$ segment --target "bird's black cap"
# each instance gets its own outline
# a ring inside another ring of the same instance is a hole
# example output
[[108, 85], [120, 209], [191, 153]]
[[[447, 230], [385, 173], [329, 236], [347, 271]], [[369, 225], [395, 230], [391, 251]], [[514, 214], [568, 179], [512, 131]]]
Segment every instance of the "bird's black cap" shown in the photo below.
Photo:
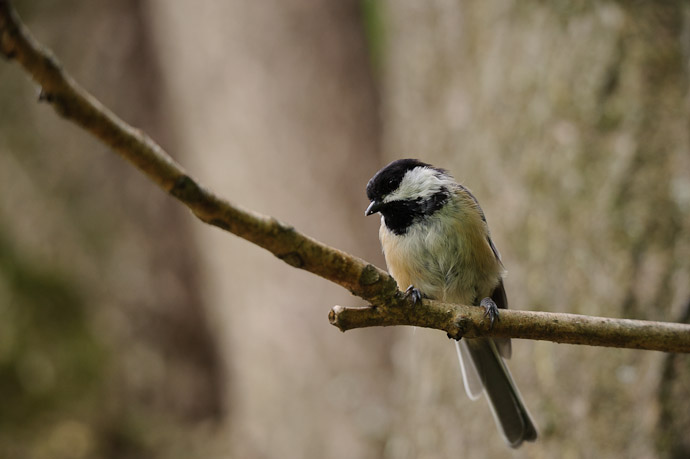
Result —
[[368, 182], [366, 190], [367, 196], [370, 201], [376, 201], [381, 199], [398, 188], [406, 172], [418, 167], [427, 167], [434, 168], [429, 164], [425, 163], [416, 159], [400, 159], [392, 162], [377, 172]]

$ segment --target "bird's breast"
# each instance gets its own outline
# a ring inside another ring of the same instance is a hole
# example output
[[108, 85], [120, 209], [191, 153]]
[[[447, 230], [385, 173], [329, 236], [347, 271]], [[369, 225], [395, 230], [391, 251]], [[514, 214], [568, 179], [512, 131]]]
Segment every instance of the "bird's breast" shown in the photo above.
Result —
[[428, 297], [438, 300], [468, 304], [490, 295], [502, 276], [502, 266], [493, 253], [487, 239], [488, 234], [481, 220], [475, 221], [449, 212], [453, 208], [444, 210], [446, 213], [412, 225], [404, 235], [397, 235], [382, 224], [380, 231], [380, 237], [388, 269], [402, 291], [412, 285]]

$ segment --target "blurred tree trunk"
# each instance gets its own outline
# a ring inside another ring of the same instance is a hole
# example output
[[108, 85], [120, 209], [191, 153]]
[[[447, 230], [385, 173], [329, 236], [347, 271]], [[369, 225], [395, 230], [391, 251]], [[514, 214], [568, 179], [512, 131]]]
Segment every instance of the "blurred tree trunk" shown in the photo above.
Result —
[[[165, 87], [180, 140], [174, 149], [190, 153], [184, 162], [189, 171], [220, 194], [241, 205], [276, 217], [324, 242], [382, 263], [377, 237], [377, 221], [364, 219], [366, 181], [380, 164], [377, 101], [358, 1], [302, 0], [172, 2], [168, 0], [150, 0], [151, 16], [165, 75]], [[228, 378], [233, 383], [226, 402], [231, 412], [224, 437], [230, 457], [337, 458], [379, 458], [387, 437], [391, 414], [388, 410], [389, 342], [394, 331], [370, 330], [344, 335], [328, 324], [327, 315], [332, 304], [354, 304], [357, 300], [341, 288], [279, 262], [274, 256], [212, 227], [195, 224], [194, 229], [204, 263], [204, 296], [211, 305], [215, 328], [219, 331]]]
[[[43, 295], [13, 302], [0, 343], [0, 385], [15, 402], [0, 413], [0, 421], [14, 428], [0, 430], [0, 457], [380, 457], [388, 435], [389, 342], [395, 331], [368, 330], [344, 335], [328, 324], [327, 312], [335, 302], [354, 302], [343, 289], [293, 269], [250, 245], [201, 224], [114, 155], [48, 109], [31, 102], [36, 98], [19, 67], [3, 64], [0, 71], [10, 76], [2, 90], [3, 103], [0, 174], [8, 191], [0, 194], [0, 214], [7, 236], [0, 235], [0, 264], [11, 285], [0, 293], [18, 299], [22, 285]], [[35, 35], [53, 50], [73, 76], [124, 119], [148, 132], [204, 183], [242, 205], [277, 216], [321, 240], [383, 264], [376, 236], [377, 221], [364, 219], [366, 180], [380, 166], [377, 100], [359, 2], [293, 1], [260, 2], [68, 1], [16, 5]], [[44, 342], [24, 332], [37, 329], [37, 318], [20, 316], [31, 301], [56, 313], [40, 322], [52, 333]], [[30, 272], [35, 266], [20, 263], [32, 258], [49, 273], [42, 276]], [[11, 338], [26, 335], [24, 356]], [[81, 368], [83, 378], [66, 378]], [[63, 352], [70, 357], [62, 361], [52, 354]], [[41, 389], [39, 400], [28, 392]], [[50, 285], [51, 275], [64, 280]], [[48, 340], [56, 350], [45, 351]], [[59, 380], [61, 392], [50, 385]]]
[[[17, 66], [4, 63], [0, 65], [0, 175], [3, 190], [0, 194], [0, 380], [3, 401], [0, 413], [0, 456], [30, 458], [129, 457], [171, 457], [164, 452], [172, 443], [182, 452], [192, 443], [177, 434], [215, 423], [221, 414], [224, 385], [214, 337], [210, 331], [201, 297], [197, 258], [188, 219], [183, 210], [133, 169], [79, 129], [58, 117], [49, 107], [37, 104], [37, 90]], [[177, 135], [170, 129], [161, 92], [161, 74], [142, 3], [134, 0], [124, 2], [71, 0], [62, 2], [14, 2], [35, 35], [53, 49], [71, 73], [113, 110], [166, 145], [175, 145]]]
[[[412, 156], [448, 168], [479, 197], [508, 270], [507, 289], [511, 307], [656, 320], [688, 320], [690, 287], [690, 145], [688, 138], [688, 33], [690, 10], [684, 1], [655, 4], [616, 2], [419, 2], [385, 1], [386, 38], [383, 91], [384, 149], [389, 159]], [[517, 456], [570, 457], [687, 457], [690, 453], [690, 388], [690, 359], [683, 355], [515, 342], [511, 367], [541, 430], [540, 442], [522, 448]], [[484, 401], [472, 403], [465, 398], [457, 368], [442, 370], [427, 357], [453, 362], [450, 346], [435, 335], [401, 346], [397, 370], [402, 392], [390, 457], [450, 457], [460, 451], [469, 457], [492, 457], [505, 451]], [[443, 371], [441, 378], [429, 379], [427, 375]]]

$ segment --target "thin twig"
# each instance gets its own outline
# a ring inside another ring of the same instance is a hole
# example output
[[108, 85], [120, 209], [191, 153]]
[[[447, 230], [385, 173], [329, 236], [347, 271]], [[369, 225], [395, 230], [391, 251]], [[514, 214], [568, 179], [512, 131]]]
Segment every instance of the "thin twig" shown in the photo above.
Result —
[[0, 51], [6, 58], [16, 60], [41, 87], [40, 100], [51, 104], [58, 113], [91, 133], [140, 170], [162, 189], [186, 205], [200, 220], [224, 229], [269, 251], [291, 266], [309, 271], [342, 286], [372, 304], [365, 308], [334, 307], [329, 314], [330, 322], [344, 331], [354, 328], [377, 326], [412, 325], [444, 330], [451, 338], [487, 336], [499, 336], [548, 340], [557, 342], [648, 349], [672, 352], [690, 352], [690, 329], [688, 325], [523, 311], [501, 311], [500, 321], [490, 331], [483, 319], [483, 310], [472, 306], [452, 305], [426, 300], [414, 306], [398, 290], [394, 280], [384, 271], [365, 261], [319, 242], [274, 219], [237, 206], [217, 196], [197, 182], [150, 137], [123, 121], [77, 84], [63, 69], [53, 54], [38, 43], [20, 21], [9, 0], [0, 0]]

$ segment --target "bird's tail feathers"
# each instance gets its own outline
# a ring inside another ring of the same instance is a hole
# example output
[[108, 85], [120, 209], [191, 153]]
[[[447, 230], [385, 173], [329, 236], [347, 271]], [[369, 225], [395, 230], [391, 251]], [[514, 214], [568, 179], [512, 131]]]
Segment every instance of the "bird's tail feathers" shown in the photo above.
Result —
[[501, 432], [509, 446], [516, 448], [526, 441], [534, 441], [537, 437], [537, 430], [508, 369], [491, 339], [474, 339], [470, 340], [462, 340], [458, 348], [458, 354], [460, 358], [466, 390], [470, 398], [476, 398], [479, 392], [476, 387], [482, 387], [488, 401], [495, 420]]
[[484, 393], [484, 387], [478, 373], [470, 354], [469, 350], [467, 346], [466, 340], [460, 340], [455, 342], [456, 349], [460, 365], [464, 386], [468, 397], [472, 400], [476, 400]]

